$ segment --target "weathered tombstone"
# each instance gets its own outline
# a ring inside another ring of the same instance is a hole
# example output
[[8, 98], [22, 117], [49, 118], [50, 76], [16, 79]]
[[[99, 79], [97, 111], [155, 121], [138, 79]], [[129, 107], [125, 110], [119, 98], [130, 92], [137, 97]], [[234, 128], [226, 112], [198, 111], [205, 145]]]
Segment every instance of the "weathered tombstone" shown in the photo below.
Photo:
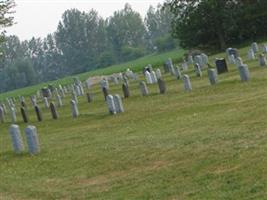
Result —
[[49, 108], [49, 105], [48, 98], [46, 97], [43, 98], [44, 102], [45, 108]]
[[123, 83], [122, 85], [123, 95], [124, 93], [124, 98], [126, 98], [130, 97], [130, 94], [129, 89], [127, 84]]
[[162, 77], [161, 70], [158, 68], [156, 71], [156, 75], [157, 79], [161, 78]]
[[166, 87], [165, 83], [162, 79], [158, 79], [158, 83], [159, 89], [160, 94], [164, 94], [166, 91]]
[[39, 122], [42, 121], [42, 114], [40, 109], [38, 105], [35, 105], [34, 108], [37, 118], [37, 119]]
[[107, 98], [107, 103], [110, 115], [111, 114], [116, 114], [116, 110], [113, 96], [112, 95], [108, 95]]
[[14, 107], [11, 107], [10, 109], [11, 119], [12, 123], [16, 123], [17, 122], [16, 111]]
[[264, 54], [260, 54], [259, 57], [259, 62], [260, 66], [266, 66], [267, 62]]
[[144, 81], [141, 81], [139, 84], [140, 89], [142, 96], [144, 96], [148, 95], [149, 92], [146, 84]]
[[104, 87], [103, 86], [102, 91], [104, 96], [105, 102], [106, 100], [106, 99], [109, 94], [108, 89]]
[[4, 123], [5, 121], [5, 114], [4, 110], [2, 106], [0, 106], [0, 119], [1, 123]]
[[219, 59], [217, 58], [215, 63], [216, 65], [217, 70], [218, 74], [219, 74], [223, 73], [228, 72], [228, 68], [226, 62], [224, 58]]
[[9, 131], [11, 138], [13, 146], [14, 152], [17, 153], [22, 153], [24, 149], [24, 146], [20, 131], [19, 126], [14, 124], [12, 124], [9, 129]]
[[86, 93], [87, 101], [89, 103], [93, 101], [93, 97], [90, 93]]
[[174, 67], [175, 73], [175, 75], [177, 79], [181, 79], [182, 77], [182, 75], [179, 67], [177, 66]]
[[25, 133], [28, 146], [29, 153], [32, 155], [37, 154], [40, 152], [40, 147], [39, 140], [36, 127], [34, 126], [29, 125], [25, 130]]
[[189, 76], [185, 74], [186, 75], [183, 75], [184, 86], [184, 90], [187, 91], [192, 91], [192, 88]]
[[209, 68], [208, 71], [208, 77], [211, 85], [212, 85], [216, 84], [218, 80], [217, 79], [217, 71], [214, 69]]
[[157, 77], [155, 71], [153, 71], [149, 74], [151, 74], [152, 83], [157, 83]]
[[253, 50], [254, 49], [249, 49], [248, 52], [248, 59], [250, 60], [254, 60], [255, 58], [255, 54]]
[[28, 123], [29, 119], [28, 120], [28, 115], [26, 109], [23, 107], [21, 107], [20, 111], [21, 109], [21, 113], [24, 123]]
[[58, 119], [58, 113], [55, 105], [52, 101], [50, 104], [50, 108], [51, 114], [53, 119]]
[[70, 102], [71, 106], [72, 116], [73, 118], [77, 118], [79, 116], [79, 112], [77, 104], [74, 100], [71, 100]]
[[121, 98], [118, 94], [117, 94], [113, 96], [115, 108], [115, 112], [117, 113], [124, 112], [124, 110]]
[[254, 53], [257, 53], [259, 50], [258, 44], [255, 42], [253, 42], [251, 46], [252, 50], [253, 48]]
[[63, 105], [61, 97], [58, 93], [56, 96], [57, 101], [57, 105], [58, 107], [62, 107]]
[[249, 78], [249, 73], [248, 66], [244, 64], [245, 65], [242, 65], [238, 67], [240, 75], [241, 82], [242, 81], [248, 81], [250, 77]]
[[152, 83], [152, 78], [150, 72], [146, 71], [145, 73], [145, 77], [147, 82], [147, 84], [152, 84], [153, 82]]
[[195, 65], [195, 72], [197, 77], [202, 77], [202, 73], [200, 65], [197, 63]]

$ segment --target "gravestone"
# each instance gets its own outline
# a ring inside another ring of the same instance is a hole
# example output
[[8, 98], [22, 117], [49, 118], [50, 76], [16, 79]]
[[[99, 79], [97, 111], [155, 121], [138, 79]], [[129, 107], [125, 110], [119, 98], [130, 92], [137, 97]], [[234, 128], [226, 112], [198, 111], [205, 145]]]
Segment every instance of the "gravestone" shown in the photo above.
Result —
[[112, 95], [108, 95], [107, 98], [107, 103], [108, 109], [110, 114], [116, 114], [116, 110], [113, 96]]
[[152, 78], [150, 72], [146, 71], [145, 73], [145, 77], [147, 82], [147, 84], [152, 84], [153, 82], [152, 83]]
[[238, 67], [244, 64], [242, 58], [241, 57], [237, 57], [236, 60], [236, 62], [235, 63], [237, 67]]
[[188, 71], [188, 65], [185, 61], [183, 64], [182, 62], [182, 68], [184, 72], [187, 71]]
[[266, 66], [266, 62], [267, 64], [266, 59], [264, 54], [260, 54], [259, 57], [259, 62], [260, 66]]
[[256, 53], [260, 50], [259, 49], [258, 44], [255, 42], [253, 42], [251, 46], [251, 47], [255, 54]]
[[248, 52], [248, 59], [250, 60], [254, 60], [255, 58], [255, 54], [253, 50], [251, 49], [249, 49]]
[[43, 120], [41, 111], [38, 105], [35, 105], [34, 108], [37, 118], [38, 121], [41, 122]]
[[45, 97], [43, 99], [45, 107], [45, 108], [49, 108], [49, 104], [48, 99], [49, 98]]
[[57, 101], [57, 105], [58, 107], [62, 107], [63, 105], [61, 97], [58, 93], [56, 96]]
[[185, 74], [186, 75], [183, 75], [184, 86], [184, 90], [187, 91], [192, 91], [192, 88], [189, 76]]
[[188, 64], [191, 65], [194, 63], [193, 57], [194, 56], [190, 55], [188, 57]]
[[14, 107], [12, 107], [10, 108], [11, 120], [14, 125], [17, 121], [16, 112], [16, 111]]
[[71, 100], [70, 102], [71, 106], [72, 116], [73, 118], [77, 118], [79, 116], [79, 112], [77, 104], [74, 100]]
[[14, 124], [12, 124], [9, 129], [9, 131], [11, 138], [13, 146], [14, 152], [17, 153], [22, 153], [24, 150], [24, 146], [20, 131], [19, 126]]
[[1, 103], [1, 106], [4, 112], [4, 114], [8, 114], [7, 113], [6, 105], [3, 103]]
[[0, 122], [3, 123], [5, 122], [5, 114], [4, 110], [2, 106], [0, 106]]
[[106, 99], [109, 94], [108, 89], [104, 87], [103, 86], [102, 91], [104, 96], [105, 102], [106, 100]]
[[248, 81], [250, 79], [249, 74], [248, 66], [244, 64], [244, 65], [239, 66], [238, 69], [239, 69], [240, 77], [241, 81]]
[[126, 98], [130, 97], [130, 94], [129, 89], [127, 84], [123, 83], [122, 85], [123, 95], [124, 93], [124, 98]]
[[235, 48], [228, 48], [226, 51], [228, 58], [229, 58], [232, 54], [234, 58], [240, 57], [239, 56], [239, 54], [237, 49]]
[[157, 77], [155, 72], [153, 71], [149, 74], [151, 74], [151, 77], [152, 83], [157, 83]]
[[115, 108], [115, 112], [117, 113], [124, 112], [124, 110], [121, 98], [118, 94], [117, 94], [113, 96]]
[[200, 65], [197, 63], [195, 65], [195, 69], [196, 77], [202, 77], [202, 73]]
[[75, 91], [73, 91], [72, 94], [72, 100], [74, 100], [78, 105], [78, 99]]
[[45, 87], [46, 88], [42, 88], [41, 90], [43, 98], [44, 97], [50, 98], [51, 97], [51, 93], [50, 89]]
[[158, 83], [159, 89], [160, 94], [164, 94], [166, 91], [166, 87], [165, 83], [162, 79], [158, 79]]
[[87, 94], [86, 92], [87, 102], [89, 103], [93, 101], [93, 96], [88, 92]]
[[50, 108], [51, 114], [53, 119], [58, 119], [58, 113], [55, 105], [52, 101], [50, 104]]
[[263, 53], [265, 53], [266, 55], [267, 51], [267, 45], [264, 44], [263, 47]]
[[214, 69], [209, 68], [208, 71], [208, 77], [211, 85], [213, 85], [217, 83], [218, 82], [217, 77], [217, 71]]
[[[37, 102], [36, 96], [30, 96], [30, 99], [33, 106], [34, 106], [38, 103]], [[25, 106], [24, 105], [24, 107], [25, 107]]]
[[140, 89], [142, 97], [143, 96], [144, 96], [148, 95], [149, 92], [146, 84], [144, 81], [141, 81], [139, 84]]
[[28, 146], [29, 153], [32, 155], [37, 154], [40, 152], [40, 147], [39, 140], [36, 127], [30, 125], [26, 127], [25, 132], [27, 142]]
[[175, 73], [175, 75], [177, 79], [181, 79], [182, 77], [182, 75], [179, 67], [177, 66], [174, 67]]
[[217, 58], [215, 62], [218, 74], [222, 74], [223, 73], [228, 72], [228, 68], [226, 62], [224, 58], [219, 58], [221, 59]]
[[24, 123], [28, 123], [29, 119], [28, 120], [28, 115], [26, 109], [23, 107], [21, 107], [20, 111], [21, 109], [21, 113]]
[[161, 70], [158, 68], [157, 67], [156, 74], [157, 79], [161, 78], [162, 77]]
[[207, 55], [205, 53], [201, 53], [202, 60], [203, 66], [207, 65], [209, 63], [209, 59]]

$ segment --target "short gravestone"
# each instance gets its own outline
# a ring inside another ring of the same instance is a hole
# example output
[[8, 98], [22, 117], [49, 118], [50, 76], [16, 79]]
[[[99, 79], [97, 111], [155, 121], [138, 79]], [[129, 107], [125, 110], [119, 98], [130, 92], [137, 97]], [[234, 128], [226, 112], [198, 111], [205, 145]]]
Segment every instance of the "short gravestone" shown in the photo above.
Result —
[[191, 81], [190, 80], [189, 76], [185, 74], [186, 75], [183, 75], [184, 89], [186, 91], [192, 91]]
[[179, 67], [177, 66], [175, 66], [174, 69], [176, 78], [179, 79], [183, 78], [182, 77], [182, 75]]
[[3, 123], [5, 122], [5, 114], [4, 110], [2, 106], [0, 106], [0, 122]]
[[121, 98], [118, 94], [117, 94], [113, 96], [115, 108], [115, 112], [117, 113], [124, 112], [124, 110]]
[[249, 74], [248, 66], [244, 64], [238, 67], [241, 81], [248, 81], [250, 79]]
[[217, 77], [217, 71], [214, 69], [209, 68], [208, 71], [208, 77], [211, 85], [213, 85], [217, 83], [218, 82]]
[[123, 83], [122, 85], [123, 95], [124, 93], [124, 98], [126, 98], [130, 97], [130, 94], [129, 89], [127, 84]]
[[41, 122], [43, 120], [42, 115], [42, 113], [38, 105], [35, 105], [34, 108], [36, 115], [38, 121]]
[[40, 147], [39, 140], [36, 127], [30, 125], [26, 127], [25, 132], [27, 142], [28, 146], [29, 153], [32, 155], [37, 154], [40, 152]]
[[197, 62], [195, 65], [195, 72], [197, 77], [202, 77], [202, 74], [201, 67]]
[[139, 84], [140, 89], [142, 97], [143, 96], [145, 96], [149, 94], [149, 93], [146, 83], [143, 81], [142, 80]]
[[166, 91], [166, 87], [165, 83], [162, 79], [158, 79], [158, 83], [159, 89], [160, 94], [164, 94]]
[[87, 102], [89, 103], [93, 101], [93, 96], [88, 92], [87, 94], [86, 92]]
[[24, 146], [20, 131], [19, 126], [14, 124], [12, 124], [9, 129], [9, 131], [11, 138], [13, 146], [14, 152], [17, 153], [22, 153], [24, 150]]
[[58, 119], [58, 113], [55, 105], [52, 101], [50, 104], [50, 108], [51, 114], [53, 119]]
[[28, 115], [26, 109], [23, 107], [21, 107], [20, 111], [21, 109], [21, 113], [24, 123], [28, 123], [29, 119], [28, 120]]
[[103, 87], [102, 90], [104, 96], [105, 102], [106, 100], [106, 99], [109, 94], [108, 89], [105, 87]]
[[266, 66], [266, 62], [267, 64], [266, 59], [264, 54], [260, 54], [259, 57], [259, 62], [260, 66]]
[[77, 104], [74, 100], [71, 100], [70, 102], [71, 106], [72, 116], [73, 118], [77, 118], [79, 116], [79, 112]]
[[217, 58], [215, 62], [218, 74], [222, 74], [223, 73], [228, 72], [228, 68], [226, 62], [227, 61], [223, 58], [219, 59]]
[[108, 95], [106, 100], [108, 108], [110, 114], [116, 114], [116, 110], [113, 96], [112, 95]]

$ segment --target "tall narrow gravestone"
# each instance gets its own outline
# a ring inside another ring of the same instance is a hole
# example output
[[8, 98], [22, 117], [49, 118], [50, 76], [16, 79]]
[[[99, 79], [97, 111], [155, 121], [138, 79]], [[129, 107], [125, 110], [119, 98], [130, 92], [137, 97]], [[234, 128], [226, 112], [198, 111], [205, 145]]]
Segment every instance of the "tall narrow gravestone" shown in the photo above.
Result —
[[43, 98], [44, 102], [45, 108], [49, 108], [49, 105], [48, 98], [46, 97]]
[[146, 83], [143, 81], [142, 80], [139, 84], [140, 89], [142, 97], [143, 96], [145, 96], [149, 94], [149, 93]]
[[19, 128], [19, 126], [14, 124], [10, 126], [9, 131], [11, 138], [13, 146], [14, 152], [17, 153], [22, 153], [24, 149], [24, 146], [23, 142]]
[[212, 85], [216, 84], [218, 80], [217, 79], [217, 71], [214, 69], [208, 69], [208, 77], [211, 85]]
[[21, 113], [24, 123], [28, 123], [29, 119], [28, 120], [28, 115], [26, 109], [23, 107], [21, 107], [20, 111], [21, 109]]
[[5, 122], [5, 114], [4, 110], [2, 106], [0, 106], [0, 122], [3, 123]]
[[52, 101], [50, 104], [50, 108], [51, 114], [53, 119], [58, 119], [58, 115], [56, 107], [54, 103]]
[[107, 102], [108, 109], [110, 114], [116, 114], [116, 110], [113, 96], [112, 95], [108, 95], [107, 98], [106, 102]]
[[118, 94], [117, 94], [113, 96], [115, 108], [116, 113], [124, 112], [124, 110], [121, 98]]
[[150, 72], [149, 71], [145, 71], [145, 76], [147, 83], [148, 84], [152, 84], [153, 82], [152, 83], [152, 78]]
[[241, 81], [248, 81], [249, 79], [249, 73], [248, 66], [244, 64], [245, 65], [242, 65], [238, 67], [240, 75], [240, 77]]
[[186, 75], [183, 75], [184, 86], [184, 90], [187, 91], [192, 91], [192, 88], [189, 76], [185, 74]]
[[228, 69], [225, 59], [221, 58], [220, 59], [216, 59], [216, 61], [215, 62], [218, 74], [224, 73], [229, 71], [228, 70]]
[[16, 123], [17, 122], [16, 111], [14, 107], [11, 107], [10, 109], [11, 119], [12, 123]]
[[158, 83], [159, 89], [160, 94], [164, 94], [166, 92], [166, 88], [165, 83], [162, 79], [158, 79]]
[[62, 107], [63, 105], [62, 99], [60, 95], [58, 93], [56, 96], [57, 101], [57, 105], [58, 107]]
[[124, 96], [124, 98], [126, 98], [130, 97], [130, 94], [129, 89], [127, 84], [123, 83], [122, 88]]
[[42, 121], [42, 114], [40, 109], [38, 105], [37, 104], [34, 108], [37, 118], [37, 119], [39, 122]]
[[37, 134], [37, 130], [35, 126], [33, 126], [29, 125], [25, 130], [25, 133], [28, 146], [29, 153], [33, 155], [36, 154], [38, 154], [40, 151], [39, 139]]
[[70, 101], [71, 106], [72, 116], [73, 118], [77, 118], [79, 116], [79, 112], [78, 107], [75, 101], [73, 100]]

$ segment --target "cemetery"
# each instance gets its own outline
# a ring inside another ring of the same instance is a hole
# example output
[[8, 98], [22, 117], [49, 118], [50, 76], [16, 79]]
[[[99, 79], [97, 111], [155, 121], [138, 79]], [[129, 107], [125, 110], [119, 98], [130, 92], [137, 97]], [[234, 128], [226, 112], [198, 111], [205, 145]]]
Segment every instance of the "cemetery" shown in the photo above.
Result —
[[[23, 89], [14, 95], [0, 94], [0, 194], [3, 199], [121, 199], [181, 199], [213, 199], [226, 197], [225, 191], [231, 191], [233, 199], [257, 198], [261, 199], [265, 196], [267, 153], [267, 125], [266, 121], [267, 105], [267, 74], [265, 45], [253, 42], [250, 46], [238, 49], [229, 48], [224, 52], [208, 56], [204, 52], [194, 57], [183, 57], [179, 49], [174, 60], [164, 56], [164, 62], [154, 66], [150, 63], [140, 66], [128, 67], [122, 70], [107, 68], [107, 72], [99, 71], [97, 81], [90, 81], [92, 77], [82, 75], [74, 77], [67, 83], [59, 82], [36, 88]], [[11, 187], [15, 182], [17, 187]]]

